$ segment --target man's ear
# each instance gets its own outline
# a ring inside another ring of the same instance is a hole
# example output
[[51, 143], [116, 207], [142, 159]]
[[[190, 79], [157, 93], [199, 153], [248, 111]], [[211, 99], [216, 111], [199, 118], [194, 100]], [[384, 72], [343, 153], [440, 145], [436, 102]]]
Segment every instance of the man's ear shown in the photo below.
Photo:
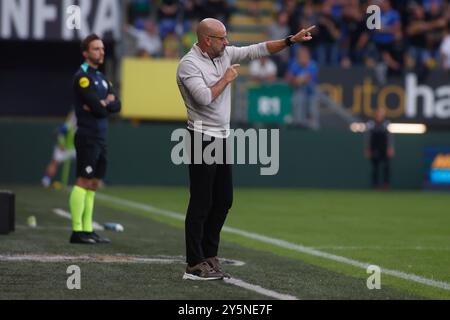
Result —
[[85, 58], [86, 60], [88, 55], [86, 51], [83, 51], [82, 53], [84, 60]]

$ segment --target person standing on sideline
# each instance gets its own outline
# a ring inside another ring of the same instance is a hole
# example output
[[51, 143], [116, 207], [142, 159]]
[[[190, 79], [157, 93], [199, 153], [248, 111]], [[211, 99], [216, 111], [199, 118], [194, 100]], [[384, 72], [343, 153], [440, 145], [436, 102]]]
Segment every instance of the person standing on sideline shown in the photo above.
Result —
[[105, 49], [102, 41], [96, 34], [91, 34], [82, 41], [81, 46], [82, 54], [85, 60], [75, 75], [73, 85], [75, 96], [75, 109], [77, 120], [77, 130], [75, 136], [76, 160], [77, 164], [76, 171], [76, 183], [71, 192], [69, 202], [72, 219], [72, 234], [70, 238], [70, 243], [88, 244], [103, 243], [110, 243], [109, 239], [101, 236], [94, 232], [92, 225], [95, 193], [106, 172], [107, 158], [106, 138], [108, 125], [108, 114], [120, 112], [121, 103], [111, 84], [98, 69], [104, 63]]
[[[375, 113], [375, 119], [369, 121], [366, 126], [365, 147], [365, 156], [371, 161], [372, 171], [372, 187], [379, 189], [390, 189], [390, 160], [394, 155], [394, 146], [392, 134], [388, 131], [389, 121], [385, 119], [385, 113], [384, 109], [380, 108]], [[383, 185], [380, 184], [379, 175], [379, 170], [382, 166], [383, 180]]]
[[[191, 136], [191, 141], [194, 141], [194, 135], [201, 135], [202, 144], [201, 148], [191, 143], [191, 156], [198, 147], [202, 152], [210, 143], [214, 142], [221, 145], [214, 140], [220, 139], [223, 147], [222, 160], [227, 158], [226, 151], [226, 140], [229, 135], [231, 104], [230, 84], [238, 75], [239, 62], [246, 59], [256, 59], [276, 53], [290, 46], [294, 43], [312, 39], [310, 32], [314, 26], [302, 30], [295, 35], [291, 35], [284, 39], [264, 42], [244, 47], [229, 46], [226, 29], [223, 23], [216, 19], [206, 18], [199, 23], [197, 30], [197, 42], [191, 49], [180, 61], [176, 77], [179, 89], [187, 109], [188, 121], [188, 130]], [[191, 157], [191, 163], [189, 167], [190, 189], [190, 198], [185, 221], [185, 234], [187, 267], [182, 279], [199, 280], [215, 280], [230, 276], [222, 270], [218, 257], [220, 234], [228, 212], [232, 205], [233, 193], [231, 165], [223, 161], [219, 163], [208, 164], [203, 160], [198, 164], [192, 161], [195, 157]]]

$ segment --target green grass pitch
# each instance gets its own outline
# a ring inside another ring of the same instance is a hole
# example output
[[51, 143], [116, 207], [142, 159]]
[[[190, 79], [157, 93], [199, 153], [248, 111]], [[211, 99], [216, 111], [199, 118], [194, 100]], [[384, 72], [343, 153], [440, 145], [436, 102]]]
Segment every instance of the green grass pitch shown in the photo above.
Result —
[[[235, 277], [254, 285], [301, 299], [450, 299], [450, 289], [435, 287], [435, 281], [450, 287], [450, 196], [444, 193], [394, 191], [387, 192], [292, 189], [265, 189], [235, 188], [233, 207], [225, 225], [230, 229], [222, 232], [220, 256], [245, 262], [243, 266], [227, 266], [226, 270]], [[16, 193], [16, 232], [0, 236], [0, 299], [272, 299], [259, 293], [221, 281], [199, 282], [181, 280], [184, 269], [184, 223], [182, 218], [188, 202], [187, 188], [163, 187], [107, 187], [99, 191], [96, 201], [94, 219], [100, 223], [112, 221], [121, 223], [125, 228], [124, 232], [102, 231], [113, 240], [109, 245], [82, 246], [69, 244], [70, 221], [54, 214], [52, 210], [57, 207], [68, 211], [68, 192], [48, 190], [33, 186], [1, 186]], [[365, 284], [369, 275], [364, 268], [331, 259], [332, 255], [381, 266], [381, 289], [369, 290]], [[179, 261], [169, 264], [147, 263], [112, 263], [101, 261], [102, 257], [125, 257], [130, 256], [153, 258], [174, 257]], [[7, 261], [6, 257], [21, 257], [25, 255], [44, 257], [90, 256], [92, 260], [70, 261]], [[73, 263], [81, 267], [81, 290], [67, 290], [67, 267]], [[292, 249], [283, 244], [301, 245], [325, 253], [324, 257]], [[37, 218], [37, 228], [28, 227], [26, 221], [31, 214]], [[383, 273], [383, 268], [406, 274], [406, 278]], [[246, 234], [264, 238], [277, 239], [278, 243], [269, 243]], [[413, 281], [414, 276], [429, 280], [429, 284]], [[228, 231], [238, 229], [241, 233]]]

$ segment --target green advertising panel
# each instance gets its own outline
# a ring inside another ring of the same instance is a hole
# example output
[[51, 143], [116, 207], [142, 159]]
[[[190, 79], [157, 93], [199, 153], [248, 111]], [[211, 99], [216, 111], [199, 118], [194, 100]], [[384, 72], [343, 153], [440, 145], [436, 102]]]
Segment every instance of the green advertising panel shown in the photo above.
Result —
[[285, 123], [290, 121], [291, 117], [291, 104], [292, 90], [290, 86], [286, 84], [270, 84], [266, 85], [262, 85], [255, 87], [250, 87], [248, 91], [248, 121], [251, 123]]

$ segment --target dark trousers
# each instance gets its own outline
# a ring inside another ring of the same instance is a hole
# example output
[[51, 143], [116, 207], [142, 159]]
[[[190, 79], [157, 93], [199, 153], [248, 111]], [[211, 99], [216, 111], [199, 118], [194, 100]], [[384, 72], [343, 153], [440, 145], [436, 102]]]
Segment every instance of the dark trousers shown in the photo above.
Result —
[[374, 157], [371, 159], [372, 169], [372, 185], [373, 187], [377, 187], [380, 185], [379, 180], [379, 175], [380, 167], [383, 175], [383, 181], [384, 185], [389, 185], [390, 181], [390, 166], [389, 159], [386, 155], [386, 157]]
[[[203, 162], [200, 164], [194, 164], [193, 158], [189, 167], [190, 187], [190, 198], [185, 221], [185, 234], [187, 263], [191, 267], [201, 262], [206, 258], [217, 256], [220, 238], [220, 233], [225, 221], [228, 212], [232, 205], [233, 197], [232, 174], [232, 169], [231, 164], [207, 164]], [[191, 131], [191, 155], [193, 155], [194, 141], [193, 133]], [[206, 146], [217, 138], [212, 138], [212, 141], [206, 141], [202, 142], [202, 152]], [[226, 146], [225, 139], [223, 139], [224, 156], [226, 152]]]

